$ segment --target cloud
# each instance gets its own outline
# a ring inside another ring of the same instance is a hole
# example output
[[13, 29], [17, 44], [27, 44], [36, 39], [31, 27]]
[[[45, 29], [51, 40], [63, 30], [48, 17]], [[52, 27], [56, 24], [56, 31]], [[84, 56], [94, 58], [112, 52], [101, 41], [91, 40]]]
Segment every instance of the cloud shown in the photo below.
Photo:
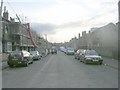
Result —
[[45, 23], [31, 23], [31, 26], [32, 30], [37, 31], [35, 32], [42, 34], [40, 35], [51, 34], [55, 34], [57, 32], [55, 30], [56, 26], [51, 24]]
[[112, 22], [113, 23], [117, 23], [118, 21], [118, 13], [116, 8], [116, 10], [112, 9], [99, 15], [94, 16], [84, 20], [80, 20], [73, 22], [65, 23], [57, 26], [57, 28], [67, 28], [82, 27], [91, 27], [102, 26]]

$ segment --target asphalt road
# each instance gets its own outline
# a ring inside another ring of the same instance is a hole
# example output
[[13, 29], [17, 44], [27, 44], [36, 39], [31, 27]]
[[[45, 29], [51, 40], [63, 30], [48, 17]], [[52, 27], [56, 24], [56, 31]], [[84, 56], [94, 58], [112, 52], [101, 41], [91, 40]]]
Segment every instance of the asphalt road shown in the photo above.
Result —
[[79, 61], [74, 59], [74, 56], [66, 55], [64, 53], [60, 52], [57, 53], [59, 54], [51, 54], [41, 60], [35, 62], [27, 67], [8, 68], [3, 70], [2, 75], [2, 87], [5, 88], [118, 88], [118, 70], [104, 65], [87, 65]]

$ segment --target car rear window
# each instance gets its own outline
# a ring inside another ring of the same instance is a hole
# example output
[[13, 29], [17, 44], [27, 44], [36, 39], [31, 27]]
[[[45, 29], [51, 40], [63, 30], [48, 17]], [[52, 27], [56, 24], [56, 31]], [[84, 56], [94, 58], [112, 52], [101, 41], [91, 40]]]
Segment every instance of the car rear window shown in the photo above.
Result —
[[11, 51], [10, 56], [21, 56], [21, 52], [17, 51], [13, 52], [12, 53]]
[[37, 54], [37, 52], [36, 51], [32, 51], [29, 53], [33, 54]]
[[87, 50], [85, 53], [85, 55], [98, 55], [98, 53], [94, 50]]

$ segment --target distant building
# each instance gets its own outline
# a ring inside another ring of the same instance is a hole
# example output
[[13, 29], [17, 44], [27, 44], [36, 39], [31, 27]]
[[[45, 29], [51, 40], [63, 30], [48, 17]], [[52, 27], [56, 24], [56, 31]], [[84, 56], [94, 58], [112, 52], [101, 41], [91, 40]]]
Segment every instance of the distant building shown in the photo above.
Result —
[[69, 47], [75, 48], [73, 49], [75, 50], [79, 49], [77, 47], [77, 41], [78, 43], [77, 39], [78, 40], [75, 36], [75, 38], [72, 38], [69, 42], [68, 48]]

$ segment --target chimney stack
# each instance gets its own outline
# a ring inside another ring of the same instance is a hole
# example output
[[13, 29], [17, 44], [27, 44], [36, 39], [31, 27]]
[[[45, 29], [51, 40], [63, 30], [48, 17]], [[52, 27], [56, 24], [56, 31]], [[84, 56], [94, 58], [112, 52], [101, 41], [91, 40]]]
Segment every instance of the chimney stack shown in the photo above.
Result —
[[8, 11], [6, 11], [6, 5], [4, 8], [3, 16], [7, 21], [9, 17], [9, 15]]
[[80, 32], [78, 35], [78, 38], [80, 38]]

